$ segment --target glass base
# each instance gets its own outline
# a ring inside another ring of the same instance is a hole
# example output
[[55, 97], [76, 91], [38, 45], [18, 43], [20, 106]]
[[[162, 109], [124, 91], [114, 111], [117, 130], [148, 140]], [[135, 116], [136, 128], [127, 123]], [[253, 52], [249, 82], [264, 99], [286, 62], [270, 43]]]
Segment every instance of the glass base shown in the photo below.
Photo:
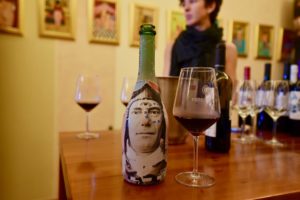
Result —
[[250, 137], [244, 136], [242, 137], [240, 137], [233, 140], [236, 142], [242, 144], [250, 144], [254, 142], [254, 141], [249, 138]]
[[276, 147], [284, 147], [285, 145], [277, 140], [276, 138], [272, 138], [271, 140], [266, 141], [266, 144], [269, 145]]
[[254, 142], [261, 142], [261, 139], [254, 134], [251, 134], [248, 136], [249, 140], [250, 140]]
[[212, 177], [206, 174], [198, 172], [184, 172], [177, 174], [175, 177], [176, 181], [181, 184], [192, 187], [199, 187], [201, 188], [213, 186], [215, 183], [215, 179]]
[[83, 132], [85, 133], [80, 133], [76, 136], [80, 139], [84, 139], [86, 140], [93, 139], [97, 139], [99, 137], [99, 133]]

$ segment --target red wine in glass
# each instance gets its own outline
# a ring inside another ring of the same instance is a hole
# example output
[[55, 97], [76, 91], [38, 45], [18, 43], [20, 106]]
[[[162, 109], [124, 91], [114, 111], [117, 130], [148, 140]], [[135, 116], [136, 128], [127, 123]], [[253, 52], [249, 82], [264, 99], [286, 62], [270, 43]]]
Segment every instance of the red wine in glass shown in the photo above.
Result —
[[180, 123], [194, 136], [198, 136], [204, 131], [207, 129], [217, 121], [219, 117], [218, 116], [210, 118], [202, 117], [204, 118], [196, 118], [182, 117], [174, 116], [176, 120]]
[[87, 102], [77, 102], [77, 104], [87, 112], [89, 112], [95, 108], [99, 103], [100, 102], [93, 102], [95, 103]]
[[101, 102], [100, 87], [100, 80], [98, 76], [96, 75], [80, 75], [77, 81], [77, 85], [76, 89], [75, 98], [76, 103], [83, 109], [86, 111], [86, 128], [85, 132], [78, 134], [77, 137], [81, 139], [87, 139], [85, 140], [98, 138], [99, 133], [94, 133], [89, 131], [89, 113]]

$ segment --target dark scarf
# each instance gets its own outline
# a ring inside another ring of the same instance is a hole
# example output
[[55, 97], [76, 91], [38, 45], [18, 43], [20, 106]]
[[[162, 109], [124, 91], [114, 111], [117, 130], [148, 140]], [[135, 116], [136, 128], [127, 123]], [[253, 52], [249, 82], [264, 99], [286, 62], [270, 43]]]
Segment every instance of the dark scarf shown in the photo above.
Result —
[[208, 29], [204, 31], [199, 31], [192, 27], [187, 27], [187, 30], [182, 32], [176, 40], [172, 50], [171, 67], [170, 75], [178, 76], [181, 68], [191, 66], [213, 66], [214, 62], [215, 50], [216, 44], [220, 42], [222, 38], [222, 29], [217, 27], [215, 24]]

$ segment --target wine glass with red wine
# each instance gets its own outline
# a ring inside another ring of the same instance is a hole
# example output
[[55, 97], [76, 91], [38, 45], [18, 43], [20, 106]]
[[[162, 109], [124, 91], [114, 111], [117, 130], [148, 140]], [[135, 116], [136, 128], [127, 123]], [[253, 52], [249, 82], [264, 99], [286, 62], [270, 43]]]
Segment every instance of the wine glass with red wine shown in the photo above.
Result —
[[135, 84], [136, 84], [137, 79], [132, 77], [124, 77], [122, 85], [121, 96], [121, 101], [124, 106], [128, 106], [127, 105], [131, 98]]
[[99, 133], [90, 132], [89, 129], [89, 115], [90, 111], [94, 109], [101, 101], [100, 86], [100, 80], [98, 76], [96, 75], [80, 75], [78, 78], [77, 82], [75, 98], [76, 103], [83, 109], [86, 111], [86, 128], [85, 132], [78, 134], [77, 137], [81, 139], [94, 139], [99, 137]]
[[176, 175], [175, 179], [180, 183], [187, 186], [196, 187], [211, 187], [215, 182], [214, 178], [204, 173], [198, 171], [198, 145], [199, 135], [201, 134], [218, 120], [220, 116], [220, 103], [218, 94], [218, 88], [217, 88], [215, 72], [213, 68], [201, 67], [196, 67], [190, 68], [183, 68], [180, 73], [173, 109], [173, 116], [190, 132], [193, 137], [194, 145], [193, 171], [182, 172]]

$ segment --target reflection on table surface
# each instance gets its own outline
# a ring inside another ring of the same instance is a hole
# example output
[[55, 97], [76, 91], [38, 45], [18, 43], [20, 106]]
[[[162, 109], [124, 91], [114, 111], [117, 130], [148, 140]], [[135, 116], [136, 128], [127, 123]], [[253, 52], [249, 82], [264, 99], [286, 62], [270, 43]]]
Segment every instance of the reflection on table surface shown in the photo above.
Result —
[[[76, 132], [68, 132], [60, 133], [60, 164], [61, 168], [60, 179], [60, 199], [64, 199], [64, 194], [69, 199], [134, 199], [246, 199], [268, 198], [274, 196], [278, 196], [274, 199], [300, 199], [300, 138], [292, 137], [285, 134], [278, 134], [278, 138], [286, 144], [287, 148], [273, 148], [262, 143], [243, 145], [232, 142], [231, 151], [227, 154], [219, 154], [208, 152], [204, 150], [204, 137], [201, 135], [199, 149], [199, 170], [211, 175], [216, 178], [216, 183], [213, 187], [205, 189], [197, 189], [184, 186], [179, 184], [175, 181], [174, 176], [179, 172], [192, 169], [193, 146], [192, 139], [189, 135], [184, 145], [169, 145], [168, 152], [168, 158], [167, 175], [165, 181], [159, 185], [149, 186], [138, 186], [130, 184], [124, 181], [121, 172], [121, 135], [120, 131], [101, 131], [99, 139], [84, 141], [76, 138]], [[271, 133], [259, 133], [266, 139], [271, 138]], [[237, 134], [233, 134], [233, 138], [237, 136]]]

